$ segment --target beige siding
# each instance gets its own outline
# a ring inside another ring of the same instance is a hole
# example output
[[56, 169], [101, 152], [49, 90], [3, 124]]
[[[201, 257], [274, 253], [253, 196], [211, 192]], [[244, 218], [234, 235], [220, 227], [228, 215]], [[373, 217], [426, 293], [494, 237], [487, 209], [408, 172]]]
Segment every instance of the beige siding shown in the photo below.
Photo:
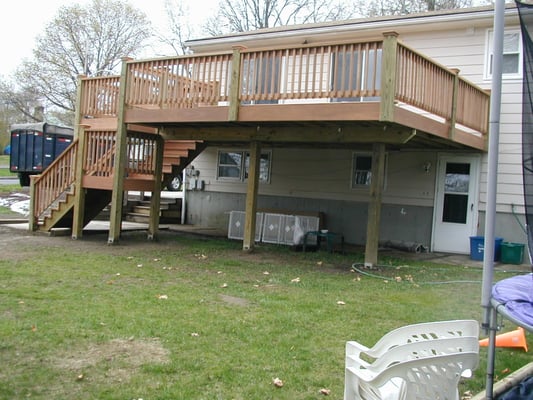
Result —
[[[260, 195], [279, 195], [291, 197], [297, 197], [354, 201], [368, 201], [368, 189], [351, 189], [352, 161], [353, 153], [366, 151], [329, 149], [262, 149], [271, 151], [272, 159], [270, 183], [260, 183], [259, 188]], [[386, 183], [384, 193], [384, 201], [388, 203], [427, 206], [431, 207], [434, 201], [436, 153], [420, 152], [395, 152], [387, 154]], [[192, 164], [201, 171], [200, 179], [204, 180], [206, 190], [219, 192], [246, 193], [246, 183], [217, 179], [216, 172], [217, 148], [208, 148]], [[424, 170], [423, 165], [429, 161], [433, 167], [427, 174]], [[243, 150], [241, 149], [225, 148], [225, 150]]]
[[[500, 120], [499, 156], [497, 198], [497, 210], [501, 212], [511, 212], [512, 205], [523, 205], [523, 193], [521, 171], [521, 119], [522, 97], [522, 81], [515, 79], [503, 79], [502, 86], [502, 102]], [[491, 81], [484, 77], [487, 42], [487, 33], [492, 24], [485, 27], [470, 28], [444, 32], [434, 32], [423, 34], [405, 35], [400, 38], [411, 47], [449, 67], [459, 68], [461, 75], [486, 89], [491, 89]], [[487, 154], [482, 159], [482, 170], [480, 184], [480, 210], [484, 210], [486, 206], [487, 168]], [[506, 22], [506, 29], [514, 29], [518, 27], [518, 19], [514, 24]]]

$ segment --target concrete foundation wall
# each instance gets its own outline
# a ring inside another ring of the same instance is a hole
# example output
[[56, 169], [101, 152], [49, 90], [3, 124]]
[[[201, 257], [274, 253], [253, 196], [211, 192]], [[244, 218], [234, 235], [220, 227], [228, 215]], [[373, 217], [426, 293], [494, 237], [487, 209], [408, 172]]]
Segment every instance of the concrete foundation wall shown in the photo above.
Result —
[[[347, 243], [365, 245], [367, 216], [367, 203], [359, 202], [274, 196], [258, 196], [258, 209], [268, 209], [283, 210], [296, 213], [322, 213], [324, 217], [322, 227], [343, 234]], [[415, 242], [428, 247], [431, 241], [431, 227], [433, 208], [418, 206], [405, 206], [384, 204], [382, 208], [382, 216], [380, 230], [380, 240], [389, 240]], [[187, 218], [186, 223], [221, 229], [227, 231], [230, 211], [245, 211], [245, 194], [194, 191], [187, 193]]]

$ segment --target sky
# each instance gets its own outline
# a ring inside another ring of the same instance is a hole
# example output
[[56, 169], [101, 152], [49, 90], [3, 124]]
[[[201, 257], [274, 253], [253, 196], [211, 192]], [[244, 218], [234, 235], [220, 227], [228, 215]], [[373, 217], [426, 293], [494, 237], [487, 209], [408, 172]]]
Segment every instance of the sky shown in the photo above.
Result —
[[[0, 25], [0, 78], [7, 77], [12, 74], [24, 58], [31, 58], [32, 52], [36, 42], [35, 38], [44, 31], [44, 26], [51, 22], [56, 15], [60, 7], [75, 4], [90, 4], [90, 0], [20, 0], [9, 2], [9, 7], [3, 7]], [[167, 19], [164, 7], [164, 0], [127, 0], [130, 4], [144, 12], [153, 23], [166, 23]], [[216, 8], [217, 0], [183, 0], [188, 7], [191, 19], [200, 25]]]

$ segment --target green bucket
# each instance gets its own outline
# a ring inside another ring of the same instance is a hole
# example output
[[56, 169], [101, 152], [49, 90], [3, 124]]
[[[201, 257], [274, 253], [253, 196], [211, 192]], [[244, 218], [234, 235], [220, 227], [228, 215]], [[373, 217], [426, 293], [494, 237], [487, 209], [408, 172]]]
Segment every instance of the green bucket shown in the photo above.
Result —
[[515, 264], [519, 265], [522, 264], [524, 255], [524, 249], [525, 245], [520, 243], [503, 242], [501, 245], [501, 262], [508, 264]]

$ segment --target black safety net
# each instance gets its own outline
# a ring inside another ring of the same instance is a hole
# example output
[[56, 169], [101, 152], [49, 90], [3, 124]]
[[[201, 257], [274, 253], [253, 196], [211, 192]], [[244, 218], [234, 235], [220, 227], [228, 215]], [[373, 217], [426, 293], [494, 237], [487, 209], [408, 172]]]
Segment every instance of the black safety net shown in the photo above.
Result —
[[532, 39], [533, 35], [533, 4], [527, 4], [519, 1], [515, 1], [519, 12], [522, 36], [523, 52], [523, 88], [522, 111], [522, 156], [523, 176], [524, 196], [528, 244], [528, 248], [530, 256], [530, 261], [533, 269], [533, 262], [532, 258], [533, 250], [533, 96], [533, 43]]

